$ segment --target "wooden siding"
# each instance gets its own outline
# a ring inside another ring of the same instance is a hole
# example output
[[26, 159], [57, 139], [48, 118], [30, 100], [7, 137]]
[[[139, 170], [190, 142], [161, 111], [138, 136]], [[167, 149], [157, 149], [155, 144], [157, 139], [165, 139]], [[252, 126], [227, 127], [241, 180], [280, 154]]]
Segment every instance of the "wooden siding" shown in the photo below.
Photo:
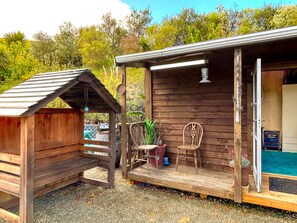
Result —
[[39, 168], [41, 166], [48, 165], [53, 162], [57, 162], [73, 158], [79, 156], [78, 146], [80, 133], [79, 124], [80, 115], [77, 111], [73, 110], [73, 112], [63, 112], [63, 110], [59, 110], [55, 109], [55, 113], [51, 113], [49, 108], [47, 112], [42, 112], [35, 114], [35, 168]]
[[[204, 134], [201, 146], [201, 152], [203, 168], [221, 171], [229, 171], [228, 162], [229, 156], [228, 152], [225, 148], [225, 144], [232, 149], [234, 144], [233, 125], [233, 62], [231, 57], [223, 62], [218, 60], [211, 63], [215, 66], [210, 66], [210, 71], [209, 78], [212, 82], [208, 84], [198, 84], [201, 79], [200, 68], [193, 68], [169, 70], [154, 72], [152, 76], [153, 94], [153, 118], [162, 123], [163, 140], [167, 147], [167, 152], [169, 155], [171, 162], [175, 162], [176, 154], [176, 147], [182, 143], [182, 129], [187, 122], [194, 121], [200, 122], [204, 129]], [[244, 106], [242, 114], [243, 130], [243, 147], [246, 147], [246, 83], [243, 86], [243, 96], [242, 103]]]
[[20, 155], [20, 144], [19, 140], [20, 136], [20, 118], [6, 117], [0, 117], [0, 144], [0, 152], [3, 153], [7, 153], [16, 155]]

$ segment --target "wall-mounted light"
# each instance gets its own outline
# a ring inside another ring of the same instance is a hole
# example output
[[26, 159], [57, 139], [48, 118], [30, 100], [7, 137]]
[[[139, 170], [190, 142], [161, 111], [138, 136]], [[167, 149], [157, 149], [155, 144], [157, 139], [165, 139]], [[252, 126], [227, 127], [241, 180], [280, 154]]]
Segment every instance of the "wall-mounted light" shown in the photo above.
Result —
[[198, 83], [211, 83], [210, 79], [209, 81], [208, 79], [209, 69], [207, 68], [205, 63], [204, 62], [204, 66], [205, 67], [201, 68], [201, 74], [202, 80]]
[[205, 64], [207, 62], [204, 59], [200, 60], [190, 61], [177, 63], [167, 64], [161, 65], [151, 66], [150, 70], [155, 70], [170, 69], [174, 68], [190, 66], [201, 65]]

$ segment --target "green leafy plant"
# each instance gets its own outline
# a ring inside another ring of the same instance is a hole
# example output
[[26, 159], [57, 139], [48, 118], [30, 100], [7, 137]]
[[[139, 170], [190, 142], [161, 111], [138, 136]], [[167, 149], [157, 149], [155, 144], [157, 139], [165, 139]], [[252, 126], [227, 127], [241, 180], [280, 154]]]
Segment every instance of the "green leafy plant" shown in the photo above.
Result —
[[155, 121], [149, 120], [151, 119], [146, 118], [144, 124], [146, 132], [145, 131], [145, 136], [146, 144], [154, 144], [156, 139], [156, 130]]

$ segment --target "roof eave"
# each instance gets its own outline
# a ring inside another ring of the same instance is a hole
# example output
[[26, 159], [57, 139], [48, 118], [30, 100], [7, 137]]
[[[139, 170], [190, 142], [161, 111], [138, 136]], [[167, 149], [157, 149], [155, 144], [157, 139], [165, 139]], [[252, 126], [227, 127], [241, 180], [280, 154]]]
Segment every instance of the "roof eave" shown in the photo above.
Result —
[[190, 44], [165, 48], [166, 49], [161, 50], [132, 54], [120, 56], [115, 57], [116, 66], [119, 66], [123, 64], [128, 65], [134, 66], [134, 64], [144, 63], [149, 60], [160, 59], [167, 57], [171, 57], [194, 53], [204, 52], [213, 50], [217, 50], [227, 48], [231, 48], [249, 45], [266, 42], [270, 42], [279, 40], [283, 40], [297, 37], [297, 26], [284, 28], [243, 35], [213, 40], [212, 40]]

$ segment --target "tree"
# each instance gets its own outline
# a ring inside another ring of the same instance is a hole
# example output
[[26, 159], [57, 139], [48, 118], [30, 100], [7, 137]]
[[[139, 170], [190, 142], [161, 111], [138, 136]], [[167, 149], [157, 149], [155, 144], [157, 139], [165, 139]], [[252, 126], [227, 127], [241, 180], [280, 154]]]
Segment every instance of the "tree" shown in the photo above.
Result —
[[52, 37], [47, 34], [48, 33], [39, 32], [33, 36], [34, 39], [31, 44], [31, 51], [32, 53], [43, 65], [48, 66], [52, 66], [55, 61], [55, 52], [57, 47], [56, 46], [55, 42]]
[[136, 35], [132, 34], [130, 34], [122, 39], [121, 44], [121, 51], [123, 54], [127, 54], [138, 53], [142, 51], [141, 47], [140, 40]]
[[0, 82], [1, 82], [0, 87], [0, 92], [1, 92], [19, 83], [20, 82], [29, 78], [34, 74], [38, 72], [40, 68], [39, 63], [30, 52], [30, 48], [31, 46], [29, 41], [18, 41], [20, 40], [9, 42], [5, 40], [0, 41]]
[[275, 28], [279, 28], [292, 26], [296, 26], [297, 24], [297, 4], [295, 5], [289, 5], [278, 8], [272, 19], [272, 23]]
[[238, 25], [237, 34], [245, 34], [268, 30], [275, 28], [275, 27], [272, 21], [279, 7], [277, 6], [269, 5], [265, 5], [263, 8], [259, 9], [245, 9], [238, 13]]
[[112, 18], [111, 13], [106, 13], [108, 14], [103, 15], [102, 20], [103, 21], [101, 25], [100, 26], [100, 30], [107, 35], [111, 44], [110, 45], [110, 49], [111, 47], [113, 57], [121, 54], [120, 45], [122, 39], [126, 36], [127, 32], [126, 30], [121, 27], [118, 21], [114, 18]]
[[57, 59], [60, 66], [65, 68], [80, 67], [82, 64], [82, 60], [78, 50], [79, 30], [73, 26], [71, 22], [65, 22], [64, 24], [59, 27], [60, 31], [60, 33], [54, 36], [54, 39], [56, 43], [57, 48], [56, 53]]
[[155, 50], [162, 49], [166, 47], [173, 46], [176, 40], [177, 28], [173, 26], [167, 21], [164, 21], [162, 25], [158, 25], [156, 24], [151, 26], [147, 28], [145, 37], [143, 38], [146, 45], [150, 50]]
[[138, 38], [139, 38], [144, 35], [144, 33], [147, 27], [148, 27], [152, 20], [151, 12], [149, 8], [146, 9], [137, 11], [138, 10], [132, 10], [130, 15], [126, 18], [127, 28], [128, 26], [128, 32], [130, 35], [134, 35]]
[[[185, 8], [177, 15], [172, 17], [168, 20], [168, 24], [169, 24], [177, 29], [175, 41], [174, 45], [179, 45], [184, 44], [186, 43], [186, 39], [188, 39], [189, 33], [188, 31], [192, 29], [189, 27], [193, 27], [198, 18], [198, 14], [196, 13], [194, 9], [190, 8]], [[165, 20], [164, 20], [163, 23], [167, 21]]]
[[103, 67], [104, 66], [110, 66], [113, 62], [113, 58], [112, 51], [110, 47], [111, 44], [109, 39], [108, 36], [96, 27], [92, 26], [90, 27], [83, 28], [80, 30], [79, 51], [82, 54], [83, 64], [87, 66], [88, 67], [95, 69], [99, 69]]
[[12, 43], [19, 42], [21, 42], [23, 44], [25, 44], [26, 38], [25, 39], [25, 34], [19, 31], [15, 32], [5, 33], [4, 35], [4, 39], [8, 46], [9, 45]]

